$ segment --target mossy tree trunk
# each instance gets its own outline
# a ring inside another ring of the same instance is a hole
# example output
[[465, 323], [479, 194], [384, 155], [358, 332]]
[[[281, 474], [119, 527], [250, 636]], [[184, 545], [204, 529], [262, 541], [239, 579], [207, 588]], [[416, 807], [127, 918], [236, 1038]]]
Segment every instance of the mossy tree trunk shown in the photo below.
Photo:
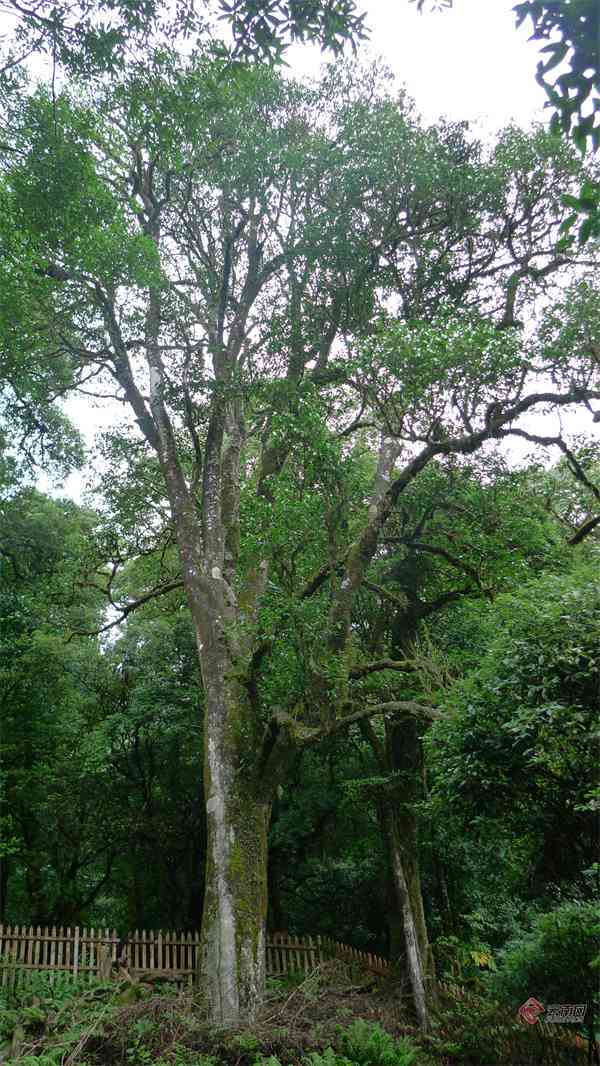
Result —
[[435, 999], [435, 970], [432, 950], [429, 941], [424, 907], [419, 856], [418, 827], [415, 806], [422, 796], [422, 748], [419, 724], [412, 717], [404, 720], [386, 723], [386, 750], [390, 770], [400, 777], [401, 784], [393, 810], [393, 830], [390, 836], [390, 846], [399, 847], [422, 961], [428, 999]]
[[271, 804], [270, 789], [259, 782], [253, 766], [255, 750], [247, 700], [239, 685], [216, 673], [210, 677], [210, 666], [204, 661], [203, 670], [207, 702], [205, 726], [205, 790], [208, 834], [200, 969], [199, 976], [213, 1022], [226, 1023], [252, 1020], [262, 999], [265, 980], [265, 938], [267, 903], [267, 836]]
[[171, 504], [177, 530], [186, 591], [194, 623], [205, 698], [204, 725], [204, 784], [207, 824], [207, 844], [201, 946], [198, 975], [213, 1024], [235, 1024], [253, 1019], [263, 996], [265, 976], [265, 933], [267, 898], [267, 834], [275, 776], [260, 774], [262, 742], [259, 712], [250, 697], [247, 674], [253, 644], [239, 621], [243, 608], [247, 620], [252, 612], [252, 599], [260, 593], [260, 580], [247, 588], [237, 601], [229, 581], [225, 551], [226, 529], [218, 500], [222, 484], [215, 478], [216, 491], [211, 491], [210, 466], [207, 460], [209, 485], [205, 485], [202, 529], [189, 498], [173, 491]]
[[[200, 957], [198, 975], [213, 1024], [232, 1024], [252, 1020], [264, 993], [267, 886], [267, 835], [271, 797], [260, 776], [261, 740], [258, 709], [250, 697], [247, 677], [254, 647], [255, 611], [266, 580], [266, 564], [248, 578], [245, 588], [235, 595], [234, 584], [239, 548], [239, 489], [242, 418], [235, 400], [227, 402], [217, 396], [212, 406], [203, 453], [202, 470], [202, 506], [198, 508], [195, 490], [185, 478], [172, 424], [164, 400], [165, 376], [158, 342], [160, 295], [151, 291], [148, 305], [146, 328], [152, 426], [150, 438], [158, 454], [176, 534], [184, 586], [193, 621], [205, 697], [204, 742], [204, 785], [207, 821], [207, 849]], [[214, 353], [215, 366], [220, 367], [225, 358], [222, 349]]]
[[400, 840], [398, 825], [392, 807], [387, 807], [384, 811], [383, 817], [395, 890], [402, 921], [404, 940], [404, 956], [409, 978], [416, 1012], [420, 1027], [425, 1030], [429, 1027], [428, 997], [426, 968], [427, 964], [427, 956], [424, 952], [423, 937], [427, 935], [425, 925], [419, 921], [419, 908], [414, 906], [415, 897], [420, 887], [414, 879], [415, 868], [407, 869]]
[[[402, 843], [402, 835], [398, 834], [403, 865], [419, 946], [424, 965], [427, 995], [429, 1000], [435, 999], [435, 969], [432, 949], [429, 941], [424, 909], [419, 867], [410, 862], [410, 857]], [[399, 973], [408, 972], [406, 961], [406, 949], [402, 913], [391, 863], [387, 894], [387, 903], [389, 946], [390, 958], [397, 964]], [[382, 819], [382, 831], [387, 841], [387, 833]], [[390, 844], [387, 851], [391, 855], [394, 844]]]
[[[433, 959], [429, 943], [422, 896], [417, 845], [416, 822], [407, 800], [415, 786], [413, 776], [409, 771], [403, 783], [403, 791], [400, 802], [396, 792], [381, 797], [378, 806], [379, 819], [386, 842], [394, 893], [402, 930], [402, 957], [410, 984], [415, 1011], [421, 1028], [428, 1030], [430, 1010], [435, 994]], [[400, 731], [405, 727], [408, 735], [418, 741], [416, 722], [407, 720], [386, 729], [385, 743], [378, 737], [370, 723], [363, 724], [363, 732], [370, 745], [381, 769], [388, 778], [395, 770], [392, 738], [401, 735]], [[408, 795], [403, 794], [405, 784]]]

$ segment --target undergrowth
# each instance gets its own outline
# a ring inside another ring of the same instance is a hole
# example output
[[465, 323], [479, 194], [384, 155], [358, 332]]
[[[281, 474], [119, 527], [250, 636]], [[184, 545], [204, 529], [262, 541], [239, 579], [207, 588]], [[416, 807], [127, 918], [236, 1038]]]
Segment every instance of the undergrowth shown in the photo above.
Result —
[[398, 988], [361, 986], [340, 982], [341, 975], [314, 973], [301, 983], [270, 989], [264, 1009], [253, 1026], [231, 1030], [210, 1028], [199, 1000], [190, 992], [158, 993], [152, 988], [124, 983], [75, 985], [70, 981], [42, 979], [0, 1003], [0, 1061], [6, 1066], [584, 1066], [587, 1053], [567, 1037], [545, 1042], [540, 1034], [508, 1018], [495, 1003], [473, 996], [445, 997], [427, 1037], [419, 1034], [401, 1002]]

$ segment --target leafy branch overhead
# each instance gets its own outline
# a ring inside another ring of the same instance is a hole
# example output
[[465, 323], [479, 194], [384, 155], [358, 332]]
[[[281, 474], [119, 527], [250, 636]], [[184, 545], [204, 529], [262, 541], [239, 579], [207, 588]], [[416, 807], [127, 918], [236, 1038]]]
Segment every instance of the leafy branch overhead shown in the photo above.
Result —
[[[548, 42], [541, 51], [548, 56], [538, 64], [537, 78], [546, 91], [550, 104], [554, 111], [552, 122], [554, 128], [563, 130], [583, 153], [589, 146], [594, 153], [600, 145], [600, 10], [595, 0], [575, 0], [570, 2], [548, 3], [541, 0], [528, 0], [515, 6], [518, 26], [528, 18], [533, 22], [533, 39]], [[583, 245], [591, 238], [600, 238], [600, 183], [595, 179], [584, 183], [577, 196], [565, 196], [565, 202], [574, 211], [564, 224], [564, 231], [567, 235], [578, 221], [578, 239]]]
[[306, 3], [301, 0], [220, 0], [219, 5], [222, 11], [220, 18], [229, 24], [234, 40], [234, 55], [261, 60], [282, 57], [289, 43], [296, 41], [318, 41], [323, 49], [339, 54], [348, 43], [354, 51], [359, 41], [367, 38], [366, 14], [359, 11], [356, 0], [310, 0]]
[[[594, 0], [573, 0], [549, 3], [544, 0], [527, 0], [514, 6], [518, 25], [531, 18], [533, 26], [533, 39], [548, 42], [540, 51], [547, 57], [538, 64], [538, 79], [546, 91], [555, 113], [553, 123], [571, 135], [576, 145], [584, 151], [588, 141], [595, 151], [600, 145], [600, 12]], [[549, 79], [548, 74], [567, 61], [569, 69]]]
[[56, 3], [49, 0], [33, 3], [22, 0], [4, 0], [1, 8], [15, 24], [15, 31], [6, 41], [0, 59], [0, 77], [5, 77], [4, 88], [9, 88], [15, 75], [33, 54], [45, 54], [71, 72], [97, 75], [118, 70], [119, 66], [135, 48], [163, 47], [165, 42], [194, 39], [201, 47], [207, 41], [209, 27], [216, 17], [233, 36], [233, 47], [215, 39], [211, 44], [214, 52], [235, 60], [250, 59], [280, 61], [290, 44], [296, 41], [318, 41], [325, 50], [338, 55], [347, 44], [353, 49], [367, 36], [364, 13], [359, 12], [356, 0], [196, 0], [178, 0], [172, 11], [156, 0], [79, 0], [76, 4]]
[[[518, 27], [530, 21], [533, 28], [532, 40], [546, 42], [540, 52], [545, 57], [537, 64], [537, 79], [545, 90], [554, 111], [553, 126], [571, 135], [576, 145], [583, 151], [589, 143], [595, 151], [600, 144], [600, 10], [595, 0], [520, 0], [512, 5]], [[409, 0], [422, 12], [426, 9], [439, 11], [453, 7], [454, 0]], [[548, 77], [551, 71], [556, 75]]]
[[[544, 57], [537, 65], [537, 80], [546, 92], [552, 112], [551, 128], [567, 135], [583, 154], [589, 147], [594, 153], [600, 145], [600, 7], [595, 0], [523, 0], [512, 5], [518, 27], [529, 22], [533, 28], [532, 40], [545, 43], [540, 52]], [[590, 238], [600, 238], [600, 184], [595, 176], [582, 184], [577, 195], [565, 194], [565, 203], [573, 210], [562, 226], [566, 243], [576, 223], [579, 242], [584, 245]], [[453, 0], [442, 0], [428, 4], [425, 0], [412, 0], [421, 12], [427, 7], [437, 10], [453, 7]]]

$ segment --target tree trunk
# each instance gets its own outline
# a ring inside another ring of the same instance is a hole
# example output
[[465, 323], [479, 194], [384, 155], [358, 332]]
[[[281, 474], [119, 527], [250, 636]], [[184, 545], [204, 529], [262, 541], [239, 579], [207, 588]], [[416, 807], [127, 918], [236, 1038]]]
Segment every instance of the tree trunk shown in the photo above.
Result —
[[[163, 467], [178, 539], [186, 592], [194, 623], [205, 699], [204, 732], [204, 785], [207, 840], [202, 928], [198, 978], [212, 1024], [236, 1024], [252, 1021], [264, 996], [267, 894], [267, 835], [273, 787], [258, 769], [264, 727], [244, 683], [252, 650], [251, 607], [239, 611], [235, 593], [224, 575], [224, 547], [229, 525], [223, 519], [219, 420], [215, 414], [215, 427], [210, 429], [203, 474], [202, 530], [175, 458], [165, 460]], [[166, 428], [164, 452], [171, 454], [170, 431]], [[252, 598], [247, 589], [244, 601]]]
[[207, 819], [207, 853], [200, 967], [200, 979], [212, 1022], [220, 1024], [252, 1021], [264, 994], [267, 896], [267, 834], [271, 807], [269, 790], [261, 787], [253, 766], [253, 729], [246, 695], [239, 683], [231, 680], [232, 668], [220, 657], [204, 654], [200, 651], [206, 700], [205, 729], [205, 788]]
[[389, 850], [394, 886], [402, 921], [404, 936], [405, 958], [419, 1024], [426, 1031], [429, 1027], [427, 983], [427, 959], [422, 953], [423, 931], [426, 937], [424, 917], [419, 921], [419, 908], [414, 905], [415, 896], [420, 897], [420, 884], [414, 884], [414, 868], [410, 874], [407, 869], [400, 843], [398, 826], [392, 810], [384, 809], [383, 816]]
[[395, 774], [402, 773], [403, 781], [402, 791], [397, 795], [393, 814], [396, 841], [401, 845], [402, 859], [426, 982], [427, 999], [430, 1003], [435, 997], [435, 970], [432, 950], [429, 941], [423, 901], [420, 870], [417, 819], [414, 806], [422, 798], [422, 748], [418, 725], [414, 719], [408, 719], [403, 722], [386, 723], [386, 749], [390, 767]]
[[[253, 1019], [263, 999], [265, 979], [265, 939], [267, 900], [267, 834], [273, 787], [260, 764], [264, 726], [246, 684], [252, 654], [256, 611], [267, 573], [266, 563], [260, 565], [253, 581], [236, 595], [235, 580], [239, 544], [240, 452], [243, 439], [243, 416], [239, 400], [227, 399], [217, 390], [211, 404], [201, 463], [197, 462], [201, 446], [194, 428], [190, 429], [196, 452], [197, 475], [201, 467], [202, 505], [198, 513], [195, 485], [188, 485], [164, 396], [166, 380], [160, 344], [161, 291], [150, 289], [146, 318], [146, 351], [153, 422], [148, 439], [158, 453], [176, 533], [184, 584], [194, 624], [205, 698], [204, 741], [204, 785], [207, 821], [207, 846], [199, 976], [212, 1024], [239, 1024]], [[229, 388], [245, 334], [245, 318], [249, 305], [244, 305], [228, 349], [224, 333], [224, 305], [216, 319], [211, 356], [216, 380]], [[230, 278], [227, 251], [222, 290], [226, 302]], [[147, 231], [159, 243], [159, 221], [156, 213]]]
[[405, 750], [401, 744], [399, 730], [406, 725], [407, 739], [411, 737], [418, 743], [418, 735], [413, 720], [401, 724], [396, 723], [386, 731], [385, 745], [379, 740], [370, 722], [363, 725], [363, 733], [370, 743], [378, 763], [384, 773], [397, 772], [397, 759], [400, 751], [404, 777], [403, 802], [399, 804], [397, 795], [382, 798], [378, 806], [380, 822], [386, 840], [395, 895], [402, 924], [405, 962], [413, 995], [414, 1004], [420, 1027], [425, 1030], [429, 1028], [429, 1003], [434, 994], [433, 960], [429, 947], [422, 897], [417, 846], [416, 823], [409, 802], [416, 787], [414, 769], [410, 765], [416, 754], [409, 742]]

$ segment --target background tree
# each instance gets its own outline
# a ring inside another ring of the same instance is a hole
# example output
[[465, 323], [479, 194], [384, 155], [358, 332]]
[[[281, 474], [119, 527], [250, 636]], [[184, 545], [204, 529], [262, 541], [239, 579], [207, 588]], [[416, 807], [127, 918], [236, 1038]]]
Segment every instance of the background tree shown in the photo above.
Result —
[[53, 501], [31, 489], [24, 489], [1, 505], [0, 516], [0, 594], [2, 601], [0, 640], [0, 664], [2, 715], [2, 818], [8, 844], [1, 859], [2, 913], [6, 913], [8, 890], [22, 902], [25, 897], [31, 922], [61, 921], [68, 923], [100, 894], [116, 852], [97, 832], [96, 797], [105, 788], [98, 765], [97, 707], [93, 679], [103, 672], [95, 640], [65, 645], [65, 627], [97, 625], [100, 612], [97, 595], [76, 588], [79, 564], [83, 556], [90, 516], [70, 502]]
[[[595, 877], [593, 868], [597, 837], [594, 765], [596, 761], [593, 710], [597, 657], [593, 651], [595, 546], [589, 546], [590, 562], [576, 557], [558, 573], [541, 575], [482, 608], [464, 604], [457, 609], [454, 628], [434, 634], [456, 662], [462, 659], [464, 675], [449, 690], [445, 703], [454, 711], [436, 722], [425, 739], [431, 798], [422, 810], [425, 825], [432, 824], [445, 860], [446, 900], [430, 880], [437, 900], [434, 915], [439, 960], [446, 970], [472, 980], [487, 966], [504, 968], [503, 956], [494, 953], [508, 941], [525, 943], [539, 915], [549, 914], [559, 901], [593, 899]], [[424, 866], [429, 869], [427, 833], [425, 829]], [[581, 598], [582, 608], [576, 622], [572, 611]]]
[[373, 805], [365, 800], [369, 793], [363, 785], [366, 771], [373, 768], [357, 731], [350, 730], [348, 736], [334, 737], [320, 745], [303, 752], [292, 768], [288, 781], [275, 799], [269, 842], [269, 921], [271, 929], [311, 934], [318, 933], [371, 950], [387, 952], [388, 901], [385, 887], [387, 862]]
[[[1, 532], [3, 619], [0, 637], [3, 705], [2, 807], [4, 852], [1, 863], [3, 920], [16, 921], [24, 914], [34, 923], [95, 924], [108, 921], [123, 930], [162, 924], [167, 916], [171, 927], [194, 927], [199, 921], [205, 846], [205, 822], [198, 771], [200, 740], [197, 727], [200, 696], [191, 622], [179, 595], [165, 596], [133, 619], [122, 639], [102, 650], [95, 639], [72, 640], [73, 632], [100, 627], [105, 600], [98, 583], [104, 571], [92, 578], [90, 547], [102, 526], [99, 516], [25, 488], [3, 504]], [[141, 584], [143, 567], [159, 568], [147, 555], [138, 557], [136, 581]], [[119, 592], [123, 594], [131, 573], [123, 571]]]
[[[535, 848], [538, 859], [528, 870], [529, 883], [539, 896], [540, 885], [575, 883], [593, 863], [595, 829], [592, 810], [597, 753], [593, 736], [593, 720], [598, 661], [594, 648], [597, 606], [592, 564], [562, 576], [543, 577], [496, 601], [489, 625], [493, 626], [488, 652], [479, 669], [455, 692], [462, 710], [435, 726], [430, 737], [438, 764], [436, 791], [444, 789], [443, 780], [457, 802], [485, 830], [475, 811], [487, 791], [485, 809], [489, 818], [505, 824], [513, 836]], [[447, 728], [454, 738], [448, 746], [443, 738]], [[569, 863], [562, 864], [568, 838]]]
[[202, 908], [203, 875], [206, 850], [206, 822], [202, 800], [201, 735], [198, 725], [201, 697], [191, 621], [180, 595], [177, 602], [165, 597], [135, 616], [109, 654], [115, 684], [103, 723], [107, 770], [111, 783], [111, 806], [105, 815], [107, 830], [120, 843], [105, 910], [124, 929], [162, 927], [190, 929], [198, 926]]

